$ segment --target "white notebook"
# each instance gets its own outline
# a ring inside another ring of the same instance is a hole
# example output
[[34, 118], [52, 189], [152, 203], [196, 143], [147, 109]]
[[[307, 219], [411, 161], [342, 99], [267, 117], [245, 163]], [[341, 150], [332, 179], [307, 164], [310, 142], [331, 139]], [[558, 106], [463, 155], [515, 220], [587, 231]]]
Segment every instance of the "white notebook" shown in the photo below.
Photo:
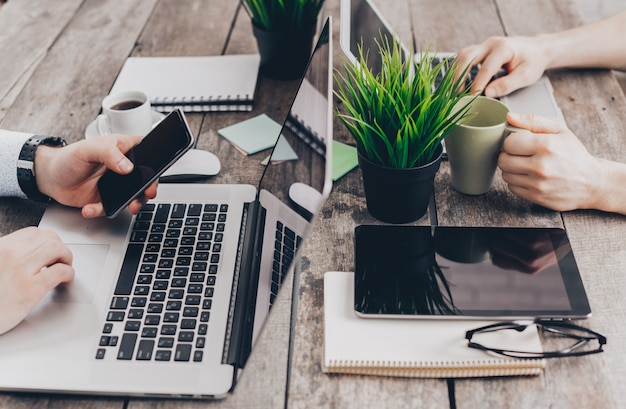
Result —
[[[539, 359], [519, 359], [496, 356], [467, 346], [464, 332], [490, 323], [484, 321], [425, 319], [427, 320], [359, 318], [354, 314], [354, 274], [350, 272], [327, 272], [324, 277], [324, 353], [322, 368], [324, 372], [428, 378], [484, 377], [493, 376], [541, 375], [546, 361]], [[489, 334], [491, 343], [511, 349], [541, 352], [542, 348], [537, 329], [529, 327], [525, 332], [513, 334], [504, 330]]]
[[251, 111], [258, 74], [260, 59], [258, 54], [240, 55], [199, 56], [195, 57], [129, 57], [125, 62], [110, 93], [125, 90], [137, 90], [145, 92], [148, 96], [154, 109], [161, 112], [168, 112], [178, 107], [187, 112], [236, 111]]

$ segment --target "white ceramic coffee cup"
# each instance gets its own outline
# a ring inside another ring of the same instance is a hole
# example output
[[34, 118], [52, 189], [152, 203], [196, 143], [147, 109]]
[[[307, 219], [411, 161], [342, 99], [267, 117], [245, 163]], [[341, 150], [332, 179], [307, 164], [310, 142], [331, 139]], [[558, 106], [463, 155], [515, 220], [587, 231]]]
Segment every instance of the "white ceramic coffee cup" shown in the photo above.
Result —
[[106, 96], [102, 102], [102, 114], [98, 119], [97, 127], [100, 134], [119, 133], [121, 134], [145, 136], [152, 128], [153, 121], [151, 107], [149, 99], [146, 94], [140, 91], [122, 91]]

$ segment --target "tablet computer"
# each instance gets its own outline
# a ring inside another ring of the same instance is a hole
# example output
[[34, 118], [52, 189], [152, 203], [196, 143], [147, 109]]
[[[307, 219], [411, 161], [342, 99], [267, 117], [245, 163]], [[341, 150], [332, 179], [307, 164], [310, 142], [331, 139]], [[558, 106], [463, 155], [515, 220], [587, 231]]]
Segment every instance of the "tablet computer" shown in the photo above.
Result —
[[591, 310], [566, 232], [558, 228], [416, 226], [360, 225], [355, 230], [355, 310], [358, 316], [373, 318], [391, 317], [398, 318], [443, 318], [517, 319], [526, 318], [578, 319], [590, 317]]

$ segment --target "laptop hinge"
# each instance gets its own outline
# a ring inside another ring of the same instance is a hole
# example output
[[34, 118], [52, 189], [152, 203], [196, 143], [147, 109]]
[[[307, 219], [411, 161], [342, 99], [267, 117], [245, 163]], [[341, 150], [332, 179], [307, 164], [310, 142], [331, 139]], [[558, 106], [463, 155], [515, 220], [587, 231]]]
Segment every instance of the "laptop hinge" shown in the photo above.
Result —
[[230, 315], [232, 319], [230, 333], [227, 332], [226, 348], [224, 353], [223, 362], [242, 369], [250, 353], [252, 345], [252, 334], [260, 266], [260, 254], [262, 247], [262, 242], [265, 211], [258, 200], [247, 204], [247, 210], [243, 225], [245, 226], [240, 236], [238, 253], [242, 259], [237, 264], [233, 286]]

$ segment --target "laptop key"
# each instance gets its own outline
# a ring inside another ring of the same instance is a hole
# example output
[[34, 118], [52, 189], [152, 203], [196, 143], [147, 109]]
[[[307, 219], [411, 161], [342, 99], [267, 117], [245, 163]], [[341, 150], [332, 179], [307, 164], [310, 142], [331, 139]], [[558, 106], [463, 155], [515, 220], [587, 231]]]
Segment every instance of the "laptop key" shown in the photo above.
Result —
[[151, 328], [144, 328], [142, 331], [142, 333], [141, 337], [144, 338], [156, 338], [158, 333], [158, 328], [154, 327], [149, 327]]
[[190, 204], [189, 206], [187, 215], [190, 216], [198, 216], [201, 214], [202, 210], [202, 205], [200, 204]]
[[174, 204], [173, 210], [171, 216], [174, 219], [180, 219], [184, 217], [186, 209], [186, 205], [184, 204]]
[[129, 301], [129, 297], [113, 297], [111, 304], [110, 309], [115, 309], [119, 310], [126, 309], [128, 305]]
[[139, 331], [141, 324], [141, 322], [139, 321], [134, 320], [130, 320], [125, 323], [125, 330], [128, 331]]
[[149, 360], [152, 358], [152, 354], [154, 346], [154, 340], [148, 339], [142, 339], [139, 343], [137, 351], [136, 360]]
[[178, 335], [178, 341], [181, 342], [193, 342], [194, 336], [194, 332], [190, 331], [180, 331]]
[[189, 361], [190, 359], [192, 346], [189, 344], [177, 344], [174, 359], [176, 361]]
[[130, 243], [128, 246], [127, 250], [118, 279], [114, 293], [116, 295], [130, 295], [132, 290], [135, 278], [141, 259], [142, 250], [144, 246], [141, 244]]
[[167, 350], [157, 350], [155, 354], [155, 361], [170, 361], [171, 357], [171, 351]]
[[121, 311], [109, 311], [109, 312], [107, 316], [107, 321], [123, 321], [125, 316], [125, 312]]
[[121, 340], [120, 345], [118, 352], [117, 359], [120, 360], [131, 360], [132, 358], [135, 346], [139, 334], [133, 333], [124, 333]]
[[134, 307], [145, 307], [145, 306], [147, 302], [147, 298], [145, 297], [133, 297], [131, 301], [131, 306]]
[[161, 348], [172, 348], [174, 344], [174, 338], [172, 337], [160, 337], [158, 341], [158, 347]]
[[171, 206], [170, 204], [158, 204], [154, 218], [154, 223], [166, 223], [169, 213]]

